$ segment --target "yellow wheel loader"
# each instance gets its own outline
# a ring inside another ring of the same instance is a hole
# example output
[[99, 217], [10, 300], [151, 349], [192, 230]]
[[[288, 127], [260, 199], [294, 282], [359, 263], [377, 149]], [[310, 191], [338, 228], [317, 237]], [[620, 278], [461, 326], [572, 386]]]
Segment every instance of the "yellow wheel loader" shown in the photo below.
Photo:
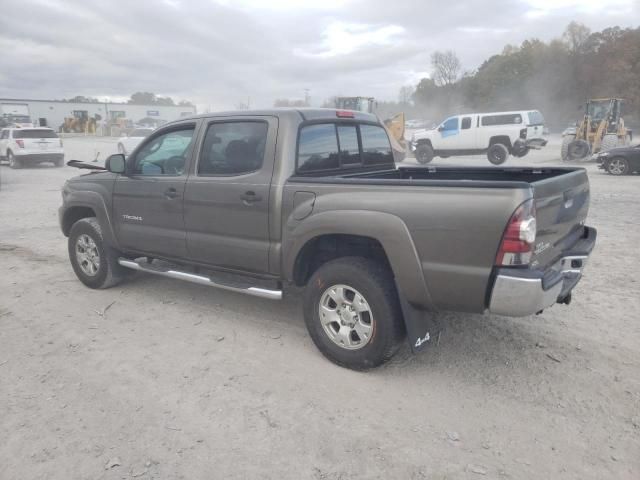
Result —
[[[404, 138], [405, 132], [405, 117], [404, 113], [399, 113], [390, 118], [382, 121], [388, 132], [392, 147], [395, 161], [400, 162], [404, 160], [406, 153], [406, 142]], [[336, 97], [335, 102], [335, 107], [339, 109], [358, 111], [375, 114], [376, 107], [377, 103], [373, 97]]]
[[621, 146], [629, 145], [632, 137], [631, 131], [624, 126], [624, 121], [621, 115], [622, 99], [616, 98], [605, 98], [603, 99], [592, 99], [587, 101], [583, 118], [580, 123], [576, 126], [575, 133], [569, 132], [564, 135], [561, 150], [562, 161], [580, 160], [598, 152]]

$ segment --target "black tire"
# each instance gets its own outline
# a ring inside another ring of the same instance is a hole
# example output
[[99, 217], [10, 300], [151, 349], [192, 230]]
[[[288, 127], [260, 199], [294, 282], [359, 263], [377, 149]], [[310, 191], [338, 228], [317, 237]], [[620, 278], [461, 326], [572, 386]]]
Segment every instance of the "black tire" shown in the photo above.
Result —
[[624, 139], [619, 139], [616, 134], [608, 134], [603, 137], [600, 148], [600, 152], [608, 151], [608, 150], [622, 146], [624, 146]]
[[[104, 242], [100, 225], [95, 216], [78, 220], [72, 227], [69, 235], [68, 244], [68, 248], [69, 258], [74, 271], [81, 282], [89, 288], [98, 289], [102, 289], [112, 287], [121, 281], [129, 272], [128, 270], [117, 263], [119, 252], [106, 245]], [[95, 252], [98, 256], [99, 264], [94, 275], [90, 275], [84, 271], [76, 253], [78, 239], [82, 236], [86, 236], [90, 238], [95, 245]]]
[[588, 142], [581, 139], [572, 141], [568, 146], [567, 155], [568, 160], [580, 160], [586, 158], [590, 154], [591, 148]]
[[489, 147], [487, 153], [487, 157], [490, 162], [495, 165], [500, 165], [504, 163], [507, 159], [509, 155], [509, 149], [504, 145], [499, 143], [495, 143]]
[[429, 163], [433, 160], [434, 156], [434, 151], [431, 145], [426, 143], [422, 143], [417, 146], [415, 153], [415, 157], [418, 163], [425, 164]]
[[[392, 274], [387, 268], [371, 260], [360, 257], [343, 257], [328, 262], [321, 266], [310, 278], [304, 293], [304, 314], [306, 326], [313, 341], [324, 356], [338, 365], [355, 370], [366, 370], [380, 365], [389, 360], [395, 353], [400, 345], [405, 333], [401, 309]], [[370, 308], [370, 336], [362, 347], [355, 349], [348, 349], [337, 344], [326, 331], [320, 319], [321, 302], [332, 286], [345, 285], [358, 292], [363, 297]]]
[[607, 161], [606, 165], [606, 169], [608, 173], [612, 175], [617, 176], [627, 175], [629, 172], [629, 164], [627, 160], [623, 157], [613, 157]]
[[7, 153], [7, 160], [9, 164], [9, 167], [13, 169], [19, 169], [23, 166], [21, 161], [9, 150]]
[[562, 161], [567, 161], [569, 160], [568, 153], [568, 148], [571, 143], [575, 140], [575, 135], [565, 135], [564, 137], [563, 135], [563, 140], [561, 148], [561, 157]]

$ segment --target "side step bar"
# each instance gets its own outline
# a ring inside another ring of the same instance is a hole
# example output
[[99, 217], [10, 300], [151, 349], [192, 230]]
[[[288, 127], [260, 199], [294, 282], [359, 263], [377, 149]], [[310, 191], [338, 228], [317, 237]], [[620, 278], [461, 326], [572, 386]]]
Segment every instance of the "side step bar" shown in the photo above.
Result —
[[181, 280], [244, 294], [255, 296], [272, 300], [281, 300], [283, 295], [282, 290], [273, 290], [262, 288], [249, 286], [245, 287], [238, 286], [234, 286], [216, 282], [211, 277], [166, 268], [162, 268], [154, 265], [153, 267], [142, 264], [135, 261], [119, 257], [118, 262], [121, 266], [135, 270]]

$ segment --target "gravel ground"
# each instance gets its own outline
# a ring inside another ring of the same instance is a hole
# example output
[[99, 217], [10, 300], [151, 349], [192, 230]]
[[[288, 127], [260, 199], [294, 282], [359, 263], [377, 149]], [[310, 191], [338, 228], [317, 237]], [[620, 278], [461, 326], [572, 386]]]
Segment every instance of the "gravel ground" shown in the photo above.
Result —
[[[339, 479], [356, 478], [405, 479], [640, 479], [640, 176], [613, 178], [588, 165], [593, 195], [589, 223], [599, 229], [599, 242], [570, 306], [555, 306], [539, 316], [521, 319], [442, 313], [443, 330], [438, 342], [417, 356], [405, 347], [390, 364], [369, 373], [357, 373], [332, 365], [314, 348], [301, 319], [301, 304], [295, 292], [278, 303], [142, 274], [114, 289], [96, 292], [83, 287], [72, 272], [57, 221], [61, 184], [79, 171], [69, 167], [13, 170], [1, 165], [0, 218], [0, 412], [0, 479], [7, 479]], [[92, 159], [99, 150], [101, 159], [116, 149], [109, 139], [66, 139], [67, 158]], [[509, 165], [558, 163], [558, 138], [550, 146], [523, 159], [510, 159]], [[481, 157], [441, 160], [440, 164], [489, 164]]]

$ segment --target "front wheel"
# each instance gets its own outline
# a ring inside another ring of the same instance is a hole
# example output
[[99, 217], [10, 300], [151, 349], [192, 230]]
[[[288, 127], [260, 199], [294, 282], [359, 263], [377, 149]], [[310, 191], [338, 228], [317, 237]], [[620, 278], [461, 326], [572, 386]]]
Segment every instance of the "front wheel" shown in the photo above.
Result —
[[567, 158], [570, 160], [580, 160], [586, 158], [590, 154], [591, 150], [591, 146], [587, 141], [580, 139], [571, 142], [568, 146]]
[[609, 174], [617, 176], [625, 175], [629, 172], [629, 167], [628, 163], [626, 159], [621, 157], [615, 157], [609, 160], [606, 167]]
[[500, 165], [504, 163], [508, 158], [509, 152], [506, 146], [502, 144], [498, 143], [491, 145], [487, 152], [487, 157], [490, 162], [495, 165]]
[[68, 252], [71, 264], [79, 280], [88, 287], [95, 289], [108, 288], [117, 284], [125, 277], [128, 271], [118, 264], [118, 252], [105, 244], [100, 225], [95, 217], [79, 219], [71, 228], [68, 241]]
[[325, 263], [311, 276], [306, 288], [304, 298], [304, 314], [306, 326], [313, 341], [320, 351], [331, 361], [341, 366], [356, 370], [364, 370], [378, 366], [390, 359], [397, 350], [404, 335], [404, 327], [401, 310], [393, 278], [390, 271], [380, 264], [368, 259], [359, 257], [344, 257]]

